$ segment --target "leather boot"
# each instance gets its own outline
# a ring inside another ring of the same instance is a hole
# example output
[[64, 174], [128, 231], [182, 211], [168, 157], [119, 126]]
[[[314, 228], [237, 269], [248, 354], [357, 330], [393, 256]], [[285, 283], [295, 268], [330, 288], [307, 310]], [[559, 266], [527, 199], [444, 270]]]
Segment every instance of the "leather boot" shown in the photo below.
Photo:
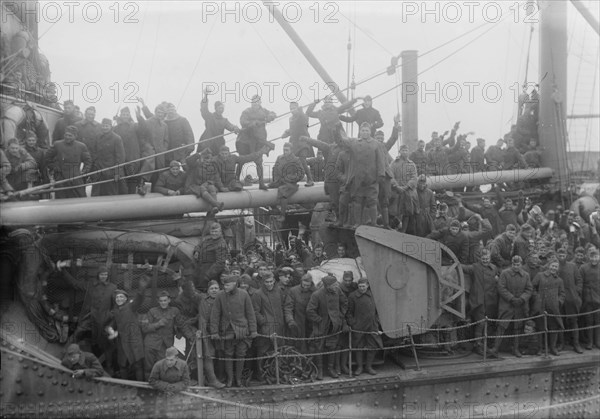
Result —
[[214, 367], [214, 363], [212, 358], [205, 358], [203, 363], [204, 367], [204, 371], [206, 378], [206, 385], [219, 389], [225, 387], [225, 384], [224, 384], [218, 380], [215, 374]]
[[359, 376], [363, 371], [363, 353], [362, 351], [358, 351], [355, 353], [356, 365], [357, 363], [357, 368], [354, 373], [354, 375]]
[[351, 207], [351, 203], [349, 206], [341, 205], [340, 206], [339, 211], [339, 215], [337, 219], [336, 226], [340, 227], [349, 225], [348, 224], [348, 208]]
[[592, 329], [588, 329], [583, 332], [585, 333], [587, 342], [585, 348], [587, 350], [591, 350], [593, 349], [594, 341], [594, 330]]
[[336, 354], [332, 354], [328, 355], [328, 372], [331, 378], [339, 378], [339, 376], [336, 372], [334, 367], [335, 355]]
[[145, 382], [144, 369], [143, 360], [140, 360], [134, 363], [135, 376], [137, 381]]
[[488, 355], [493, 358], [497, 358], [499, 353], [499, 351], [502, 341], [502, 337], [504, 333], [504, 329], [498, 328], [497, 333], [497, 337], [495, 339], [493, 348], [489, 351]]
[[349, 375], [348, 362], [349, 356], [349, 352], [345, 351], [340, 354], [340, 369], [341, 373], [348, 375]]
[[213, 366], [215, 370], [215, 374], [218, 380], [225, 383], [226, 379], [225, 366], [223, 361], [214, 359], [216, 360], [213, 360]]
[[354, 215], [354, 226], [355, 228], [363, 224], [363, 218], [362, 220], [363, 213], [363, 209], [362, 204], [358, 203], [354, 203], [353, 213]]
[[368, 351], [366, 355], [366, 367], [365, 369], [368, 374], [372, 375], [376, 375], [378, 373], [372, 368], [372, 364], [376, 353], [375, 351]]
[[375, 206], [367, 208], [367, 214], [369, 218], [369, 221], [365, 224], [372, 226], [376, 226], [377, 224], [377, 207], [375, 204]]
[[264, 383], [266, 382], [263, 365], [264, 365], [264, 359], [259, 359], [261, 360], [257, 360], [257, 367], [256, 378], [259, 383]]
[[220, 202], [217, 201], [210, 193], [206, 192], [205, 192], [200, 196], [208, 203], [212, 206], [212, 208], [211, 212], [215, 213], [223, 209], [224, 207], [224, 203]]
[[389, 223], [389, 209], [387, 208], [382, 208], [381, 214], [382, 216], [383, 228], [386, 229], [391, 229]]
[[236, 360], [235, 363], [235, 383], [236, 387], [243, 387], [242, 377], [245, 360], [241, 359], [243, 360]]
[[316, 380], [320, 380], [319, 381], [323, 380], [323, 367], [322, 356], [320, 355], [315, 358], [315, 364], [317, 368], [317, 373]]
[[549, 353], [555, 356], [559, 356], [559, 351], [558, 351], [556, 346], [558, 338], [558, 334], [556, 333], [549, 333], [548, 337], [549, 343]]
[[522, 355], [519, 349], [519, 337], [517, 336], [514, 337], [513, 350], [513, 355], [518, 358], [522, 357]]
[[226, 360], [225, 363], [225, 369], [227, 377], [226, 386], [227, 387], [229, 388], [233, 386], [234, 373], [233, 370], [233, 360]]
[[576, 330], [572, 332], [573, 345], [573, 349], [576, 353], [580, 354], [583, 353], [583, 349], [580, 344], [579, 339], [579, 332], [580, 331]]
[[339, 376], [341, 373], [340, 363], [341, 361], [340, 353], [337, 353], [332, 355], [334, 358], [334, 369], [337, 375]]
[[558, 351], [562, 351], [564, 347], [565, 343], [565, 337], [563, 332], [561, 332], [557, 334], [557, 344], [556, 346]]

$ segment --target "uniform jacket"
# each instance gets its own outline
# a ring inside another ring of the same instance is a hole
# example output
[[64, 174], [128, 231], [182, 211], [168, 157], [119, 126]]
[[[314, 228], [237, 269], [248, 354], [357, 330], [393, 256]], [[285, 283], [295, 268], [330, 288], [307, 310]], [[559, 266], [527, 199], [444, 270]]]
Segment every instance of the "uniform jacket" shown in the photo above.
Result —
[[162, 359], [156, 363], [153, 367], [148, 381], [151, 386], [158, 390], [164, 391], [175, 392], [182, 391], [189, 387], [191, 383], [189, 369], [186, 362], [180, 359], [176, 359], [174, 366], [168, 367], [166, 359]]
[[576, 314], [580, 311], [582, 303], [582, 296], [583, 284], [579, 269], [573, 262], [559, 262], [558, 277], [562, 279], [565, 293], [564, 307], [565, 314]]
[[[348, 299], [348, 309], [346, 315], [347, 324], [355, 331], [364, 332], [379, 332], [380, 324], [376, 306], [370, 288], [363, 294], [358, 289], [349, 294]], [[353, 346], [357, 344], [361, 341], [364, 335], [360, 333], [352, 333]], [[383, 347], [380, 335], [372, 335], [380, 347]]]
[[600, 308], [600, 263], [594, 266], [589, 262], [580, 267], [579, 272], [582, 278], [582, 312], [591, 311]]
[[306, 311], [306, 316], [313, 324], [312, 337], [318, 337], [326, 335], [330, 332], [335, 333], [341, 331], [345, 323], [344, 316], [347, 310], [347, 299], [343, 293], [339, 288], [334, 288], [333, 292], [328, 292], [324, 286], [313, 293], [310, 298]]
[[210, 322], [210, 328], [211, 334], [218, 334], [223, 337], [234, 337], [238, 339], [248, 338], [252, 334], [257, 333], [257, 328], [256, 317], [250, 296], [246, 291], [237, 288], [230, 292], [220, 291], [216, 298], [211, 311]]
[[156, 193], [160, 193], [164, 195], [168, 195], [168, 190], [179, 191], [181, 195], [184, 193], [186, 178], [186, 173], [181, 172], [177, 175], [173, 175], [170, 170], [166, 170], [160, 174], [154, 188]]
[[[565, 299], [565, 292], [562, 279], [557, 275], [553, 275], [548, 271], [538, 273], [533, 280], [532, 284], [533, 288], [533, 292], [531, 308], [531, 314], [542, 314], [544, 311], [550, 314], [557, 315], [561, 314], [560, 308]], [[554, 317], [555, 320], [562, 329], [563, 326], [562, 317]]]
[[[152, 307], [148, 312], [146, 317], [147, 321], [142, 324], [142, 329], [145, 334], [144, 342], [145, 348], [154, 348], [159, 349], [163, 347], [171, 347], [174, 343], [174, 336], [176, 332], [181, 331], [183, 324], [183, 320], [178, 308], [170, 306], [165, 309], [158, 307]], [[167, 324], [161, 326], [159, 322], [164, 318]]]
[[67, 355], [62, 359], [61, 364], [62, 365], [67, 368], [74, 371], [79, 370], [84, 370], [84, 375], [89, 378], [96, 377], [108, 376], [104, 370], [101, 364], [94, 354], [87, 352], [80, 352], [79, 359], [77, 363], [72, 363]]
[[481, 306], [484, 308], [484, 314], [490, 318], [497, 318], [499, 301], [498, 290], [498, 282], [500, 269], [491, 263], [485, 266], [480, 262], [477, 262], [472, 265], [463, 265], [464, 272], [470, 274], [472, 278], [471, 288], [469, 295], [469, 303], [472, 311]]
[[143, 290], [139, 289], [133, 301], [129, 301], [122, 305], [114, 308], [111, 312], [107, 325], [111, 325], [118, 332], [117, 343], [118, 358], [127, 360], [132, 364], [144, 358], [144, 347], [142, 333], [138, 318], [137, 311], [143, 301]]
[[88, 148], [88, 149], [92, 149], [95, 143], [102, 133], [101, 130], [101, 124], [96, 121], [90, 121], [83, 119], [74, 124], [78, 129], [78, 133], [77, 140], [84, 143]]
[[[498, 283], [498, 293], [500, 297], [499, 304], [499, 319], [515, 319], [527, 317], [529, 313], [529, 300], [533, 292], [532, 284], [529, 275], [522, 269], [514, 271], [512, 267], [502, 271]], [[517, 302], [512, 299], [521, 299], [522, 301]]]
[[[226, 118], [216, 112], [211, 113], [208, 108], [208, 101], [206, 97], [201, 101], [201, 115], [205, 122], [205, 129], [200, 138], [200, 141], [205, 141], [204, 143], [200, 143], [200, 149], [209, 147], [214, 155], [218, 155], [221, 146], [225, 145], [225, 140], [223, 136], [225, 129], [231, 132], [235, 131], [235, 126]], [[212, 140], [206, 142], [210, 137]]]
[[[167, 126], [169, 143], [167, 148], [170, 150], [186, 145], [190, 145], [194, 143], [194, 135], [190, 123], [186, 118], [177, 115], [172, 119], [164, 119]], [[187, 156], [191, 154], [193, 147], [189, 147], [176, 150], [171, 153], [167, 154], [169, 160], [175, 160], [183, 162]]]
[[258, 333], [269, 336], [275, 332], [278, 336], [283, 336], [285, 327], [283, 308], [284, 297], [279, 286], [276, 284], [270, 292], [263, 284], [260, 289], [253, 294], [252, 301], [256, 318]]

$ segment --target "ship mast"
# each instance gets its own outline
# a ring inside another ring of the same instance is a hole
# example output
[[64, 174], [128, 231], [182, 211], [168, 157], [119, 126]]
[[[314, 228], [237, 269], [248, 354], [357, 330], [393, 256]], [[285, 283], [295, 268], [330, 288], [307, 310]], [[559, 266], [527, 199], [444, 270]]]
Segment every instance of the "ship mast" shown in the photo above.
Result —
[[543, 0], [539, 2], [540, 8], [540, 38], [539, 73], [540, 95], [538, 133], [543, 150], [542, 155], [542, 165], [554, 169], [558, 190], [566, 191], [568, 180], [566, 116], [567, 60], [567, 2], [559, 1]]

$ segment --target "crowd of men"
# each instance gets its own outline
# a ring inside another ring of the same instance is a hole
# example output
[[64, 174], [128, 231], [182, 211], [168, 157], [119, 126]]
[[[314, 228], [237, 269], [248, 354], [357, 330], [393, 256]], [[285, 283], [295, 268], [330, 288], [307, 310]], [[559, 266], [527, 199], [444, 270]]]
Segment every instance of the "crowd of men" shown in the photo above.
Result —
[[[101, 268], [94, 283], [84, 284], [91, 314], [91, 350], [104, 361], [106, 370], [123, 378], [147, 379], [170, 368], [173, 376], [197, 378], [195, 345], [202, 345], [205, 384], [218, 388], [244, 385], [243, 370], [250, 369], [256, 382], [265, 382], [264, 359], [274, 347], [273, 335], [277, 335], [278, 345], [291, 344], [300, 352], [312, 357], [318, 371], [316, 379], [323, 379], [324, 370], [332, 379], [348, 372], [349, 332], [357, 373], [377, 374], [372, 365], [377, 351], [383, 347], [376, 303], [367, 278], [356, 278], [350, 270], [339, 277], [329, 273], [316, 284], [309, 271], [329, 259], [347, 257], [345, 244], [340, 243], [332, 254], [325, 254], [322, 243], [310, 244], [292, 235], [289, 248], [271, 250], [264, 246], [236, 254], [228, 249], [219, 222], [211, 222], [205, 239], [196, 249], [194, 266], [174, 276], [180, 285], [179, 293], [159, 292], [153, 308], [138, 317], [148, 279], [142, 279], [135, 293], [117, 289], [105, 268]], [[592, 327], [600, 324], [600, 256], [597, 248], [600, 217], [598, 210], [589, 217], [594, 231], [588, 236], [581, 228], [584, 221], [569, 210], [542, 213], [537, 205], [505, 217], [497, 216], [497, 202], [490, 207], [465, 205], [459, 202], [456, 219], [444, 211], [438, 211], [434, 231], [428, 236], [447, 245], [461, 264], [470, 284], [467, 288], [469, 320], [475, 323], [473, 334], [479, 339], [473, 347], [474, 353], [483, 354], [485, 318], [489, 319], [487, 336], [498, 336], [488, 342], [488, 356], [498, 356], [505, 332], [518, 336], [512, 339], [512, 353], [519, 358], [523, 352], [539, 355], [545, 346], [543, 339], [546, 324], [549, 330], [548, 345], [550, 354], [557, 356], [568, 345], [577, 353], [600, 346], [600, 330]], [[161, 362], [162, 355], [173, 346], [176, 336], [186, 337], [186, 353], [179, 355], [171, 348], [171, 358], [189, 359], [188, 366], [182, 361]], [[75, 274], [63, 268], [64, 278], [76, 286]], [[530, 336], [533, 331], [539, 331], [531, 349]], [[504, 225], [505, 218], [516, 223]]]
[[[271, 183], [265, 183], [261, 157], [274, 148], [268, 140], [266, 127], [277, 115], [263, 107], [257, 95], [240, 117], [240, 128], [224, 118], [224, 104], [216, 101], [214, 113], [209, 111], [206, 91], [200, 109], [207, 126], [196, 149], [190, 124], [171, 103], [160, 103], [152, 114], [142, 100], [134, 121], [128, 108], [123, 108], [115, 124], [108, 118], [96, 123], [94, 107], [86, 108], [83, 120], [77, 116], [72, 102], [65, 103], [65, 115], [55, 127], [52, 147], [40, 151], [39, 139], [30, 133], [23, 147], [15, 140], [7, 141], [7, 165], [3, 165], [3, 192], [28, 186], [43, 178], [65, 179], [78, 188], [56, 190], [57, 197], [85, 196], [86, 174], [92, 174], [92, 196], [139, 192], [139, 182], [153, 181], [155, 191], [167, 195], [193, 194], [211, 204], [213, 214], [223, 209], [218, 193], [241, 190], [245, 186], [240, 177], [244, 163], [256, 162], [260, 189], [276, 188], [281, 217], [285, 217], [288, 201], [306, 178], [306, 188], [321, 180], [330, 199], [329, 220], [340, 226], [378, 225], [445, 243], [469, 276], [470, 320], [502, 320], [494, 330], [500, 337], [509, 329], [518, 335], [523, 328], [521, 318], [549, 312], [548, 328], [569, 332], [549, 334], [550, 353], [558, 356], [562, 342], [571, 344], [576, 352], [600, 345], [599, 329], [573, 330], [584, 325], [599, 325], [599, 313], [578, 316], [600, 308], [600, 276], [599, 272], [600, 218], [598, 209], [587, 218], [560, 207], [546, 212], [521, 194], [510, 199], [502, 185], [494, 185], [495, 197], [484, 197], [479, 205], [455, 193], [442, 200], [427, 185], [427, 176], [540, 166], [538, 140], [520, 135], [516, 127], [489, 149], [481, 137], [471, 150], [467, 134], [458, 134], [460, 123], [440, 136], [434, 131], [429, 142], [419, 141], [417, 151], [402, 144], [395, 160], [389, 154], [402, 129], [397, 119], [386, 141], [381, 116], [372, 106], [372, 97], [363, 97], [363, 108], [346, 116], [357, 100], [335, 106], [327, 99], [319, 110], [312, 103], [305, 112], [297, 103], [290, 104], [289, 128], [281, 137], [289, 138], [276, 162]], [[162, 293], [141, 323], [136, 316], [143, 285], [135, 296], [114, 288], [106, 272], [99, 272], [98, 281], [86, 289], [91, 296], [92, 347], [99, 356], [116, 351], [121, 377], [148, 378], [178, 333], [186, 337], [189, 352], [197, 334], [202, 336], [206, 382], [216, 387], [242, 385], [242, 372], [248, 355], [263, 357], [272, 347], [271, 335], [309, 339], [291, 341], [302, 352], [316, 354], [348, 348], [347, 330], [354, 329], [352, 347], [356, 351], [357, 373], [375, 373], [372, 360], [381, 344], [375, 302], [365, 278], [325, 276], [317, 289], [306, 271], [329, 257], [343, 257], [343, 243], [337, 255], [324, 255], [322, 244], [293, 238], [288, 250], [274, 250], [271, 256], [241, 255], [236, 264], [222, 236], [220, 225], [215, 222], [199, 248], [194, 269], [183, 274], [181, 292], [177, 296]], [[335, 379], [346, 370], [347, 353], [313, 357], [321, 380], [324, 368]], [[235, 155], [225, 145], [225, 129], [238, 134]], [[358, 123], [359, 139], [348, 138], [341, 122]], [[316, 140], [308, 135], [309, 118], [317, 118], [321, 126]], [[265, 379], [261, 360], [253, 366], [257, 380]], [[491, 355], [498, 354], [502, 340], [498, 338], [491, 345]], [[180, 363], [164, 363], [160, 370], [179, 369]], [[519, 338], [514, 338], [513, 353], [521, 357]], [[483, 331], [479, 321], [474, 334], [481, 338]], [[116, 370], [109, 362], [111, 356], [105, 356], [105, 367]], [[452, 255], [444, 255], [445, 263], [452, 264]], [[475, 352], [482, 352], [482, 340], [475, 347]], [[546, 326], [537, 321], [537, 331]]]
[[[438, 175], [540, 166], [541, 151], [535, 138], [526, 138], [514, 127], [505, 137], [486, 150], [485, 140], [479, 138], [473, 150], [466, 134], [458, 135], [459, 123], [441, 135], [433, 131], [430, 142], [419, 141], [417, 150], [410, 150], [404, 145], [400, 146], [396, 160], [388, 154], [401, 131], [400, 123], [396, 118], [389, 139], [384, 141], [383, 121], [370, 96], [364, 96], [361, 109], [354, 111], [358, 98], [335, 107], [330, 98], [324, 99], [321, 109], [315, 110], [318, 100], [305, 110], [296, 102], [290, 103], [289, 127], [280, 138], [290, 138], [274, 169], [271, 185], [265, 183], [262, 157], [274, 148], [272, 141], [267, 140], [267, 124], [278, 118], [275, 113], [263, 107], [259, 96], [253, 96], [249, 107], [241, 115], [239, 128], [224, 117], [225, 105], [219, 101], [214, 102], [214, 113], [209, 110], [209, 92], [205, 91], [200, 107], [205, 129], [197, 143], [188, 119], [180, 115], [173, 103], [161, 102], [152, 113], [141, 98], [134, 117], [128, 107], [123, 107], [117, 116], [96, 121], [96, 107], [87, 107], [82, 114], [72, 101], [64, 101], [64, 116], [58, 120], [50, 138], [42, 138], [34, 131], [28, 131], [24, 140], [6, 139], [2, 153], [2, 200], [14, 198], [14, 191], [27, 191], [18, 195], [19, 199], [39, 198], [39, 194], [27, 194], [31, 187], [56, 182], [56, 198], [86, 197], [85, 184], [92, 183], [91, 196], [144, 193], [146, 183], [152, 182], [154, 191], [169, 195], [192, 194], [207, 201], [216, 213], [222, 206], [217, 197], [219, 192], [242, 190], [244, 183], [240, 178], [245, 163], [255, 162], [260, 188], [278, 187], [283, 213], [288, 199], [296, 190], [298, 181], [305, 179], [308, 187], [323, 180], [332, 204], [330, 218], [342, 225], [357, 225], [365, 222], [372, 223], [380, 216], [384, 226], [418, 211], [415, 194], [418, 175]], [[347, 138], [341, 122], [357, 123], [360, 130], [359, 139]], [[235, 154], [225, 146], [225, 131], [237, 134]], [[309, 138], [309, 118], [318, 118], [320, 128], [316, 139]], [[413, 205], [407, 204], [408, 196], [414, 199]]]

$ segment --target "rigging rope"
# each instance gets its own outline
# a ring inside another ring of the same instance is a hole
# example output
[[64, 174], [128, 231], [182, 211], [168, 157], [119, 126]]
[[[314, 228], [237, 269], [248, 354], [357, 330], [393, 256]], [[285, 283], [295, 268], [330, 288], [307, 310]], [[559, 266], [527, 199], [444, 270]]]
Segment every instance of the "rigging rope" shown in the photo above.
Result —
[[[102, 169], [82, 175], [73, 177], [69, 179], [60, 180], [55, 182], [54, 185], [48, 184], [36, 186], [15, 193], [19, 195], [23, 195], [44, 189], [53, 186], [70, 182], [74, 180], [86, 178], [91, 175], [98, 174], [104, 171], [121, 167], [124, 164], [120, 164], [114, 166]], [[133, 163], [169, 153], [178, 150], [193, 147], [198, 144], [203, 142], [210, 141], [216, 138], [225, 137], [233, 133], [230, 132], [190, 144], [157, 153], [151, 156], [147, 156], [129, 161], [125, 164]], [[496, 23], [480, 35], [433, 64], [417, 74], [419, 76], [430, 70], [439, 64], [450, 58], [476, 41], [496, 27]], [[397, 83], [393, 87], [373, 96], [373, 99], [380, 97], [400, 87], [403, 83]], [[276, 121], [291, 113], [290, 110], [276, 117], [271, 123]], [[273, 142], [283, 137], [280, 136], [267, 141]], [[507, 19], [510, 15], [507, 15], [497, 23], [499, 23]], [[321, 123], [318, 121], [308, 127], [313, 127]], [[438, 48], [437, 47], [420, 56], [422, 56]], [[456, 38], [457, 39], [465, 35], [464, 34]], [[352, 107], [355, 108], [357, 104]]]
[[[158, 17], [156, 33], [155, 37], [155, 41], [153, 45], [153, 50], [151, 62], [149, 75], [148, 78], [148, 84], [145, 96], [147, 99], [151, 83], [154, 64], [154, 63], [157, 47], [159, 37], [161, 17], [162, 17], [162, 10], [159, 10]], [[159, 7], [162, 9], [162, 4], [161, 2]]]
[[208, 34], [205, 39], [199, 54], [193, 69], [184, 88], [181, 96], [177, 105], [178, 109], [187, 91], [187, 89], [195, 73], [200, 62], [202, 56], [210, 38], [217, 19], [215, 18], [212, 23], [210, 28]]

